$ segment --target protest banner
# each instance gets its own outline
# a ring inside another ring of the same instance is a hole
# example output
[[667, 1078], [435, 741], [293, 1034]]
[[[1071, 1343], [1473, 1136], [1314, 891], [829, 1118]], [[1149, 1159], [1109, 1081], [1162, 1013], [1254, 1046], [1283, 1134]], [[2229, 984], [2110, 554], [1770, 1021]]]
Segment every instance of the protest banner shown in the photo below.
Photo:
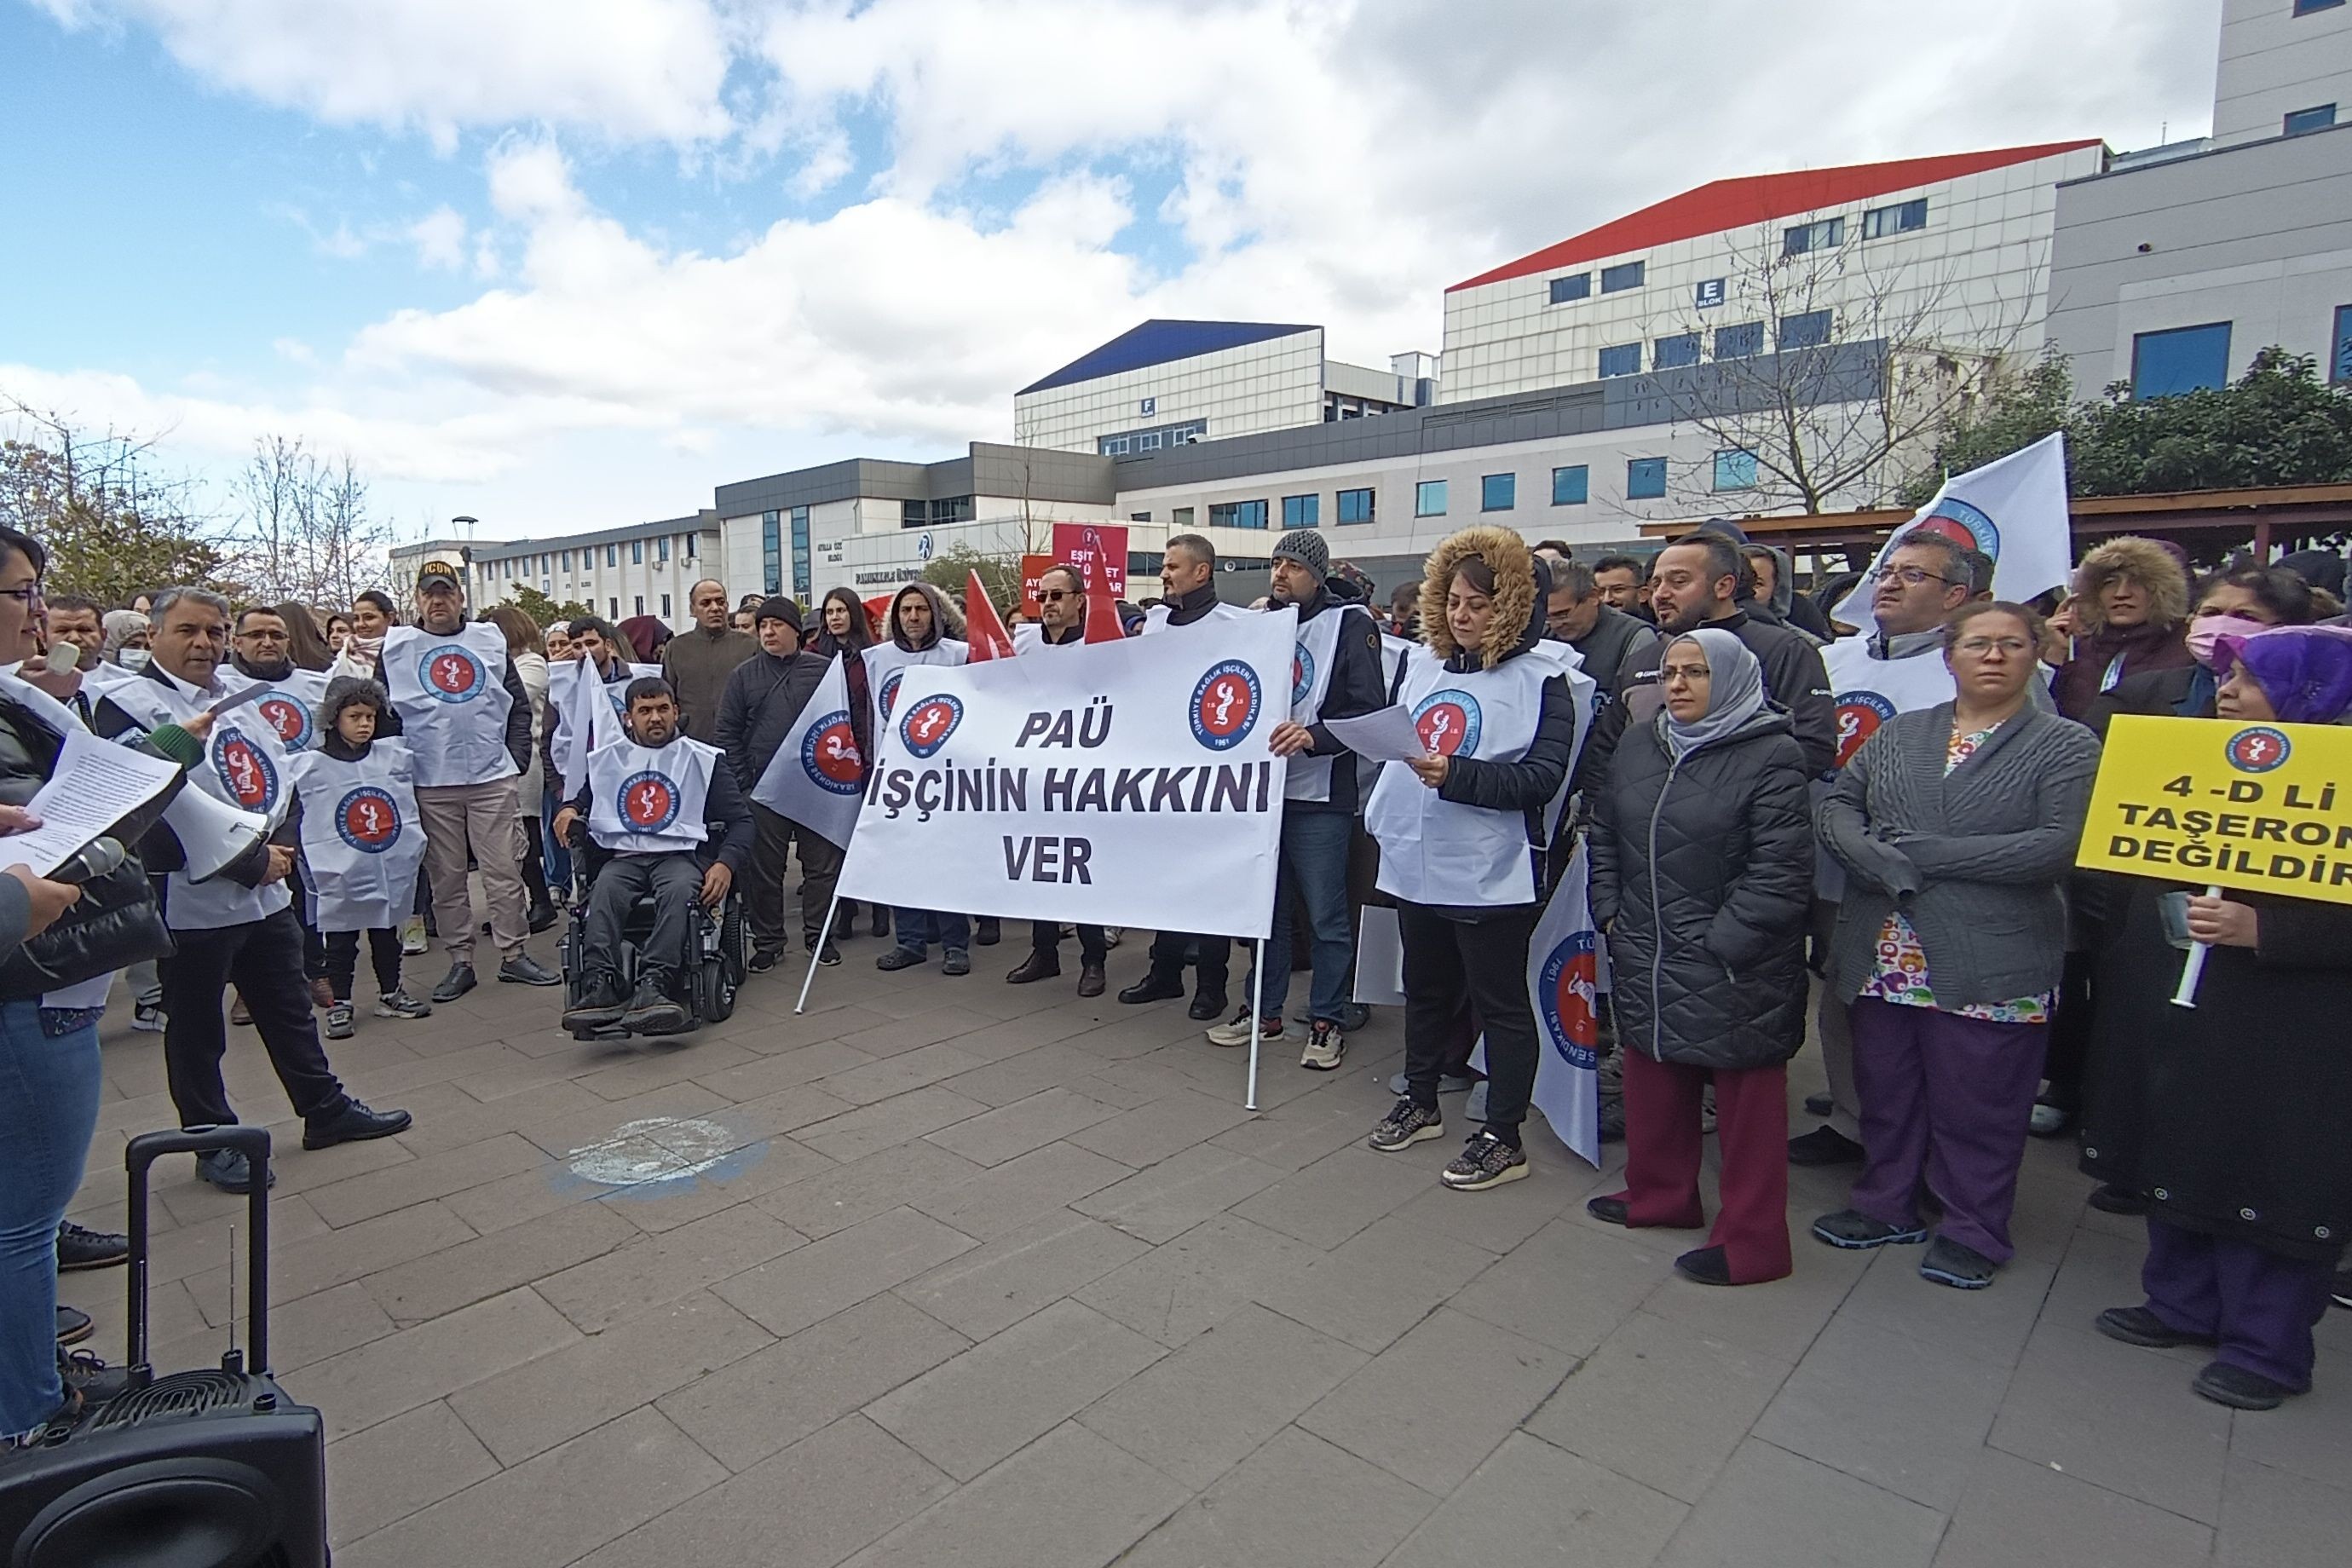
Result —
[[835, 655], [751, 793], [751, 799], [840, 847], [848, 845], [859, 814], [861, 760], [855, 735], [843, 658]]
[[1107, 586], [1113, 600], [1126, 596], [1129, 531], [1125, 525], [1066, 522], [1055, 522], [1052, 531], [1052, 550], [1055, 561], [1074, 566], [1090, 585], [1099, 583]]
[[1601, 1164], [1598, 1079], [1598, 992], [1602, 957], [1588, 904], [1588, 848], [1580, 837], [1569, 864], [1535, 929], [1529, 943], [1527, 977], [1541, 1048], [1531, 1100], [1566, 1146], [1598, 1169]]
[[2055, 433], [2021, 450], [1948, 479], [1930, 501], [1894, 531], [1853, 590], [1830, 612], [1832, 618], [1853, 626], [1867, 625], [1876, 571], [1888, 554], [1916, 531], [1939, 534], [1964, 549], [1979, 551], [1994, 560], [1993, 593], [1997, 598], [2020, 603], [2067, 582], [2072, 569], [2072, 536], [2063, 433]]
[[1042, 615], [1037, 596], [1042, 574], [1057, 563], [1052, 554], [1024, 553], [1021, 558], [1022, 586], [1020, 610], [1033, 623]]

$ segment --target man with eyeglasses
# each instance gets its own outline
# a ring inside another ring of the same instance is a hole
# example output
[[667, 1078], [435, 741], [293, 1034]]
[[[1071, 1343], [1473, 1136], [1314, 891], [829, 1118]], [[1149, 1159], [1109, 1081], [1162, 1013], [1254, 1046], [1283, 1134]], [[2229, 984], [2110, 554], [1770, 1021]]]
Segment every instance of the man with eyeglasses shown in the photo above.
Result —
[[[290, 631], [278, 610], [264, 605], [238, 612], [230, 641], [234, 673], [257, 684], [252, 700], [290, 755], [308, 750], [316, 742], [316, 710], [325, 693], [325, 671], [299, 669], [290, 660]], [[324, 942], [309, 920], [310, 901], [299, 858], [288, 881], [294, 910], [304, 931], [304, 972], [314, 1003], [322, 1008], [333, 1005]], [[244, 1025], [249, 1018], [242, 1000], [232, 1013], [232, 1022]]]
[[[1058, 563], [1041, 573], [1036, 595], [1039, 610], [1038, 623], [1014, 628], [1015, 653], [1027, 656], [1042, 649], [1083, 644], [1087, 600], [1080, 573], [1073, 566]], [[1042, 920], [1032, 922], [1032, 951], [1006, 977], [1007, 984], [1025, 984], [1058, 976], [1062, 973], [1059, 953], [1061, 921]], [[1097, 924], [1075, 925], [1082, 959], [1076, 994], [1088, 998], [1100, 995], [1105, 988], [1108, 937], [1105, 928]]]

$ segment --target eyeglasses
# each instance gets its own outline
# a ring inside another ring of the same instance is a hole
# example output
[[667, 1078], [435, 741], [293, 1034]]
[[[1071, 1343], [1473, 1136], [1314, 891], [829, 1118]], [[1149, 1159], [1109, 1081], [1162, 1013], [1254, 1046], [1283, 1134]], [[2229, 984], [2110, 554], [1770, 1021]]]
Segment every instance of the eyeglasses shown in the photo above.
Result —
[[1979, 656], [1982, 656], [1997, 648], [2004, 654], [2013, 657], [2021, 656], [2032, 651], [2032, 645], [2024, 638], [1977, 637], [1963, 638], [1955, 645], [1956, 651]]
[[19, 587], [0, 589], [0, 595], [16, 598], [28, 608], [42, 600], [42, 586], [38, 581]]
[[1084, 596], [1076, 591], [1062, 590], [1040, 590], [1035, 596], [1042, 603], [1058, 603], [1066, 598], [1076, 599]]
[[1874, 580], [1882, 581], [1891, 578], [1898, 580], [1906, 585], [1915, 587], [1929, 582], [1949, 584], [1949, 579], [1914, 566], [1883, 566], [1874, 570], [1870, 574]]

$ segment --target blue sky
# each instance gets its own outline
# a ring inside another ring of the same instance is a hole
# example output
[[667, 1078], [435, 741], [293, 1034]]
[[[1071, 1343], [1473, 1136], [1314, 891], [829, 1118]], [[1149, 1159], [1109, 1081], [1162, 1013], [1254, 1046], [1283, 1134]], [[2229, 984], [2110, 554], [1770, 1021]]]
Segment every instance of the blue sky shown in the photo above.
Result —
[[1659, 9], [1566, 0], [0, 0], [0, 187], [16, 240], [0, 252], [0, 395], [163, 436], [167, 460], [219, 484], [257, 435], [282, 432], [356, 457], [404, 530], [463, 510], [509, 537], [602, 526], [706, 506], [713, 484], [854, 454], [933, 458], [1009, 433], [1012, 390], [1150, 314], [1325, 321], [1336, 355], [1368, 362], [1437, 342], [1443, 288], [1490, 265], [1710, 177], [2094, 134], [2121, 148], [2200, 132], [2209, 110], [2218, 0], [1692, 0]]

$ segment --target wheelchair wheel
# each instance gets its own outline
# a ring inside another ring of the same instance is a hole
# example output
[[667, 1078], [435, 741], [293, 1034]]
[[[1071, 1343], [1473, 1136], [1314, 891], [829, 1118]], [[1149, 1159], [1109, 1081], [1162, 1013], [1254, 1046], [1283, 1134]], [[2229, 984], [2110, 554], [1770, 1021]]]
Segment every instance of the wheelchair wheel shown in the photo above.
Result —
[[732, 1016], [738, 990], [738, 981], [730, 974], [728, 965], [721, 958], [713, 957], [702, 961], [700, 979], [700, 1016], [707, 1023], [723, 1022]]

